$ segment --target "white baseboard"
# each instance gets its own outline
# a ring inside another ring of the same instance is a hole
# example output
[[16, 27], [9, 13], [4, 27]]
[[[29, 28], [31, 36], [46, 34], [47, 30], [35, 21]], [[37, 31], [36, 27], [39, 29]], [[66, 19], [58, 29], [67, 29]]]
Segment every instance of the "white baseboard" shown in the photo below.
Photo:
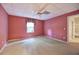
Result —
[[7, 45], [8, 44], [4, 44], [4, 46], [0, 49], [0, 53], [4, 50]]
[[67, 44], [68, 42], [61, 40], [48, 36], [46, 36], [47, 38], [55, 40], [60, 42], [65, 43]]

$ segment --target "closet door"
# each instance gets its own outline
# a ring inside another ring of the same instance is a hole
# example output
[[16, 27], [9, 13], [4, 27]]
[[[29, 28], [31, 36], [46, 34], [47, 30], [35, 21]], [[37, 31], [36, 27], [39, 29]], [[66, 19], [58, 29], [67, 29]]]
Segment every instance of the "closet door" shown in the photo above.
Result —
[[74, 19], [74, 24], [75, 22], [74, 27], [75, 25], [75, 31], [74, 35], [76, 39], [79, 39], [79, 17], [78, 17]]

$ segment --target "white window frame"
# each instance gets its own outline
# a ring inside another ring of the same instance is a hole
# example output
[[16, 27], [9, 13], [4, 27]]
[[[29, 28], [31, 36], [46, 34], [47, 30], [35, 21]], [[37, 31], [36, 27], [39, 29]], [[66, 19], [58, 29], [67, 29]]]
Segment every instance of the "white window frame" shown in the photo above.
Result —
[[27, 28], [27, 33], [33, 33], [34, 31], [34, 22], [27, 22], [26, 26]]

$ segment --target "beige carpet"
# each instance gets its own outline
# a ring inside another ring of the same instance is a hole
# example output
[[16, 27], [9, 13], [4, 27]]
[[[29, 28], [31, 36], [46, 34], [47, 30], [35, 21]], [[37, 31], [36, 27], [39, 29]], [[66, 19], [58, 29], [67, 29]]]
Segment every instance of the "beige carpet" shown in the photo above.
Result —
[[45, 37], [37, 37], [33, 38], [29, 38], [22, 41], [13, 42], [13, 43], [10, 42], [6, 48], [5, 48], [1, 54], [2, 55], [68, 55], [73, 54], [71, 55], [79, 54], [79, 44], [77, 43], [71, 43], [67, 44], [56, 41]]

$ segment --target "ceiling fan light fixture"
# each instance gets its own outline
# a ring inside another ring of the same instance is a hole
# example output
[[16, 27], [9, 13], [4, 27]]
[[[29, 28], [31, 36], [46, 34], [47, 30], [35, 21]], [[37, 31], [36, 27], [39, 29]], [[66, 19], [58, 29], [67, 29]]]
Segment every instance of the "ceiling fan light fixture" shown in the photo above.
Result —
[[36, 13], [39, 15], [46, 14], [50, 14], [50, 12], [48, 11], [45, 11], [41, 12]]
[[50, 12], [48, 11], [44, 11], [43, 14], [50, 14]]

